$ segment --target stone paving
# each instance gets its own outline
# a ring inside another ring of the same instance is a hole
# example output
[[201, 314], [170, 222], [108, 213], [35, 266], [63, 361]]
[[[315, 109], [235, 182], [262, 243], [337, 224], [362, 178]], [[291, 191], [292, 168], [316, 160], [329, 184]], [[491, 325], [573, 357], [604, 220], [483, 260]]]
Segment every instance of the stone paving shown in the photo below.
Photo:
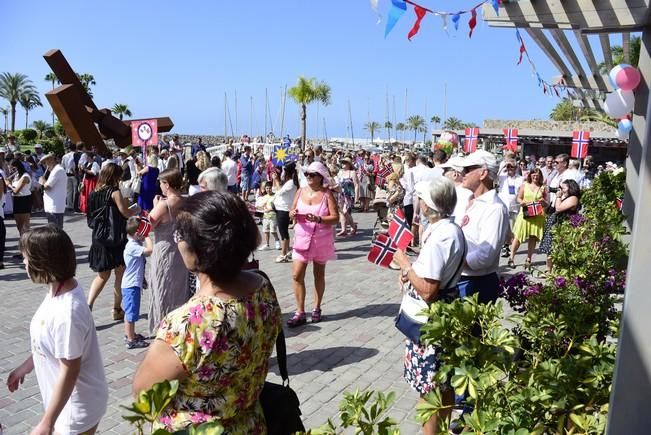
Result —
[[[320, 426], [330, 417], [336, 417], [344, 391], [369, 389], [396, 392], [396, 401], [388, 413], [399, 422], [402, 434], [416, 434], [421, 430], [414, 418], [417, 395], [402, 378], [403, 336], [394, 328], [393, 319], [398, 310], [400, 300], [397, 272], [375, 266], [366, 260], [375, 214], [355, 214], [360, 228], [356, 236], [337, 240], [338, 260], [328, 264], [326, 274], [327, 285], [323, 305], [324, 320], [318, 324], [309, 324], [294, 330], [286, 330], [288, 361], [291, 385], [300, 398], [304, 422], [307, 428]], [[6, 270], [0, 271], [0, 308], [4, 319], [0, 324], [0, 374], [3, 384], [0, 390], [0, 422], [5, 428], [4, 434], [26, 434], [38, 422], [42, 413], [41, 397], [33, 373], [26, 378], [25, 382], [17, 392], [10, 394], [4, 385], [9, 372], [27, 357], [29, 348], [29, 321], [42, 299], [45, 287], [31, 283], [17, 260], [10, 259], [17, 251], [17, 231], [13, 220], [7, 219], [7, 251], [5, 255]], [[95, 304], [94, 315], [110, 390], [109, 409], [100, 424], [98, 433], [115, 434], [131, 434], [134, 429], [120, 417], [125, 411], [118, 406], [130, 403], [132, 377], [146, 350], [127, 350], [123, 342], [123, 325], [111, 319], [112, 278]], [[285, 321], [295, 309], [291, 284], [291, 265], [273, 263], [278, 251], [265, 251], [258, 254], [262, 269], [269, 274], [276, 288]], [[64, 227], [76, 245], [78, 259], [78, 279], [87, 292], [94, 275], [87, 264], [90, 236], [84, 215], [68, 215]], [[268, 379], [275, 382], [280, 380], [274, 356]], [[145, 312], [149, 302], [149, 292], [144, 290], [141, 311]], [[32, 217], [32, 226], [44, 225], [45, 218]], [[145, 331], [146, 320], [135, 325], [138, 331]], [[542, 257], [534, 257], [534, 265], [545, 265]], [[309, 310], [314, 296], [308, 293], [306, 304]], [[522, 247], [516, 263], [522, 264], [524, 257]]]

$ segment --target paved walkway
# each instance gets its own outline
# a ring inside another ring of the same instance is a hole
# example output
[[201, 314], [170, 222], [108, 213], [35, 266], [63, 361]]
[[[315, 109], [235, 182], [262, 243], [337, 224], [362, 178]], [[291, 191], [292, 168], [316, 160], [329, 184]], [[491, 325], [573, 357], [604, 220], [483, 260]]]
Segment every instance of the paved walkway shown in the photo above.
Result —
[[[419, 426], [414, 419], [417, 394], [410, 389], [402, 377], [403, 337], [393, 326], [393, 318], [398, 311], [400, 298], [397, 273], [371, 264], [366, 260], [375, 214], [355, 214], [360, 226], [357, 236], [337, 241], [338, 260], [328, 264], [326, 274], [327, 286], [323, 305], [324, 321], [316, 325], [309, 324], [296, 330], [286, 330], [289, 372], [292, 386], [300, 398], [304, 421], [307, 428], [320, 426], [330, 417], [335, 417], [344, 391], [370, 389], [395, 392], [397, 396], [390, 415], [399, 421], [402, 434], [419, 434]], [[10, 395], [4, 384], [9, 372], [26, 358], [29, 347], [29, 321], [43, 298], [44, 287], [31, 283], [17, 261], [10, 258], [17, 252], [17, 232], [13, 221], [8, 219], [7, 251], [5, 258], [6, 269], [0, 272], [0, 307], [3, 317], [0, 327], [0, 374], [3, 384], [0, 388], [0, 422], [5, 428], [5, 434], [25, 434], [39, 421], [42, 411], [41, 399], [34, 375], [30, 375], [18, 391]], [[96, 303], [94, 314], [110, 391], [109, 408], [99, 427], [100, 434], [133, 434], [132, 427], [120, 417], [125, 412], [118, 405], [130, 403], [132, 377], [144, 354], [144, 350], [128, 350], [123, 346], [123, 323], [111, 320], [112, 278]], [[290, 284], [291, 264], [274, 264], [277, 251], [266, 251], [258, 255], [262, 269], [268, 273], [276, 288], [285, 320], [294, 311], [294, 299]], [[65, 226], [77, 248], [78, 260], [78, 279], [86, 292], [94, 275], [87, 265], [90, 235], [83, 215], [66, 216]], [[279, 382], [279, 374], [273, 357], [269, 380]], [[44, 217], [34, 217], [31, 226], [44, 225]], [[148, 307], [149, 293], [144, 291], [142, 307]], [[136, 325], [142, 332], [145, 327], [145, 320]], [[311, 305], [314, 296], [308, 294], [307, 307]], [[542, 258], [534, 258], [536, 264], [543, 265]], [[522, 263], [521, 255], [516, 258]]]

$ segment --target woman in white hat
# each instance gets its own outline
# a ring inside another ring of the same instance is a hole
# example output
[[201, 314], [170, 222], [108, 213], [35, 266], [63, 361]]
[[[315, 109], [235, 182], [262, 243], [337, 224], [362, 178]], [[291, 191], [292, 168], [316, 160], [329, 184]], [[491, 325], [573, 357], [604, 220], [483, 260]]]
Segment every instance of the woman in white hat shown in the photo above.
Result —
[[326, 167], [321, 162], [313, 162], [305, 169], [304, 174], [307, 180], [307, 187], [301, 188], [295, 196], [290, 212], [290, 217], [297, 222], [294, 228], [295, 238], [292, 255], [293, 263], [293, 285], [297, 306], [295, 314], [286, 322], [290, 328], [306, 324], [305, 303], [306, 290], [305, 281], [305, 274], [308, 263], [312, 262], [315, 286], [315, 296], [314, 307], [311, 314], [311, 323], [317, 323], [321, 321], [321, 304], [325, 289], [325, 268], [327, 261], [335, 259], [334, 236], [333, 226], [337, 224], [338, 216], [337, 204], [333, 195], [327, 187], [330, 182], [330, 175]]
[[[401, 269], [402, 290], [406, 293], [404, 297], [417, 306], [423, 306], [439, 300], [447, 301], [457, 297], [456, 287], [465, 258], [466, 242], [461, 228], [454, 223], [452, 216], [456, 203], [456, 191], [454, 183], [446, 177], [438, 177], [431, 181], [423, 181], [415, 184], [415, 192], [420, 202], [419, 207], [430, 223], [423, 234], [422, 248], [416, 261], [412, 265], [404, 250], [395, 251], [394, 260]], [[425, 346], [420, 343], [420, 324], [408, 334], [398, 321], [397, 327], [407, 336], [404, 363], [404, 378], [422, 397], [438, 386], [442, 393], [443, 404], [451, 406], [433, 416], [423, 425], [424, 434], [438, 434], [438, 421], [449, 417], [454, 400], [454, 393], [448, 382], [439, 386], [432, 380], [440, 365], [439, 356], [442, 349], [431, 346]]]

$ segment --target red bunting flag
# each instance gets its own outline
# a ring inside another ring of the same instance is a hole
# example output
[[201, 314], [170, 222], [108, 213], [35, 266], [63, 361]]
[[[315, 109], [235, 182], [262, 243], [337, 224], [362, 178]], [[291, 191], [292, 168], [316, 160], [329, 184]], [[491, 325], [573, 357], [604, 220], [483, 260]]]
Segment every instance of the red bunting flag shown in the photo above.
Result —
[[393, 259], [393, 256], [396, 251], [396, 248], [392, 240], [386, 234], [378, 234], [376, 238], [372, 243], [372, 246], [367, 258], [371, 262], [387, 268]]
[[406, 249], [413, 239], [413, 235], [410, 230], [410, 226], [404, 214], [404, 211], [398, 207], [391, 221], [388, 230], [390, 238], [394, 241], [395, 246], [399, 249]]
[[518, 137], [518, 129], [507, 128], [509, 129], [503, 129], [504, 135], [505, 135], [506, 143], [504, 147], [505, 149], [510, 150], [517, 153]]
[[408, 34], [408, 38], [411, 42], [412, 37], [416, 35], [419, 31], [421, 22], [425, 15], [426, 15], [427, 11], [426, 9], [418, 5], [414, 5], [414, 9], [416, 16], [417, 17], [415, 22]]
[[571, 157], [583, 159], [588, 155], [588, 147], [590, 139], [590, 131], [576, 131], [576, 129], [573, 133], [573, 137], [571, 151]]
[[471, 17], [468, 23], [470, 29], [469, 34], [469, 38], [471, 38], [472, 34], [477, 22], [477, 14], [476, 10], [478, 6], [475, 6], [471, 11]]
[[463, 149], [465, 153], [471, 153], [476, 151], [479, 132], [479, 128], [465, 128], [465, 136], [464, 140]]

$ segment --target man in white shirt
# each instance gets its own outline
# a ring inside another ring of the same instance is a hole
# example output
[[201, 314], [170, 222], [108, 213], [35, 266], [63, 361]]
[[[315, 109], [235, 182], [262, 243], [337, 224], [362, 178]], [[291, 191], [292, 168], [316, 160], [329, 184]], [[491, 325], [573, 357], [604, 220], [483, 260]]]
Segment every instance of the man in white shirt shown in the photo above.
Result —
[[76, 167], [74, 158], [75, 156], [75, 146], [71, 142], [68, 146], [68, 152], [62, 157], [61, 164], [66, 174], [67, 179], [66, 182], [66, 210], [74, 210], [75, 198], [78, 182], [76, 176]]
[[478, 150], [464, 158], [461, 164], [464, 168], [463, 186], [474, 193], [463, 216], [457, 216], [455, 220], [462, 228], [467, 242], [468, 249], [461, 278], [458, 283], [459, 292], [461, 297], [469, 296], [475, 293], [479, 294], [479, 302], [485, 303], [497, 300], [499, 282], [497, 273], [500, 257], [500, 251], [506, 240], [509, 232], [509, 221], [507, 208], [498, 196], [494, 186], [498, 171], [498, 165], [494, 155], [484, 150]]
[[15, 153], [20, 151], [20, 146], [16, 141], [16, 139], [14, 135], [10, 134], [7, 138], [8, 142], [7, 144], [7, 148], [8, 152]]
[[228, 191], [236, 194], [238, 190], [237, 179], [237, 164], [232, 158], [233, 150], [227, 149], [224, 153], [224, 159], [221, 166], [222, 171], [227, 175], [228, 181]]
[[543, 174], [544, 179], [544, 183], [548, 185], [551, 180], [555, 174], [554, 163], [554, 157], [552, 156], [547, 156], [545, 159], [545, 165], [541, 167], [541, 170]]
[[[400, 180], [400, 183], [405, 192], [403, 203], [403, 208], [405, 215], [405, 217], [410, 226], [412, 225], [414, 213], [414, 206], [413, 208], [415, 193], [414, 188], [415, 184], [414, 183], [412, 170], [416, 163], [416, 156], [410, 153], [406, 157], [404, 163], [404, 173]], [[415, 233], [415, 228], [412, 226], [412, 233]]]
[[67, 180], [66, 173], [63, 167], [56, 162], [56, 158], [53, 153], [49, 153], [41, 158], [39, 163], [45, 166], [47, 178], [44, 175], [38, 182], [43, 186], [44, 193], [43, 197], [44, 209], [48, 223], [56, 226], [61, 229], [63, 228], [63, 220], [66, 206]]
[[567, 179], [574, 179], [579, 175], [578, 171], [573, 171], [569, 170], [570, 157], [566, 154], [558, 154], [554, 160], [555, 174], [554, 172], [548, 184], [550, 193], [549, 197], [550, 204], [554, 204], [556, 196], [556, 192], [560, 189], [560, 184]]
[[520, 209], [520, 206], [517, 202], [517, 195], [520, 187], [524, 181], [523, 177], [516, 174], [516, 164], [515, 160], [510, 159], [506, 159], [503, 168], [504, 173], [501, 173], [498, 178], [498, 196], [507, 207], [509, 214], [509, 225], [511, 230], [503, 248], [502, 257], [506, 258], [510, 256], [510, 249], [509, 245], [511, 241], [511, 232]]

